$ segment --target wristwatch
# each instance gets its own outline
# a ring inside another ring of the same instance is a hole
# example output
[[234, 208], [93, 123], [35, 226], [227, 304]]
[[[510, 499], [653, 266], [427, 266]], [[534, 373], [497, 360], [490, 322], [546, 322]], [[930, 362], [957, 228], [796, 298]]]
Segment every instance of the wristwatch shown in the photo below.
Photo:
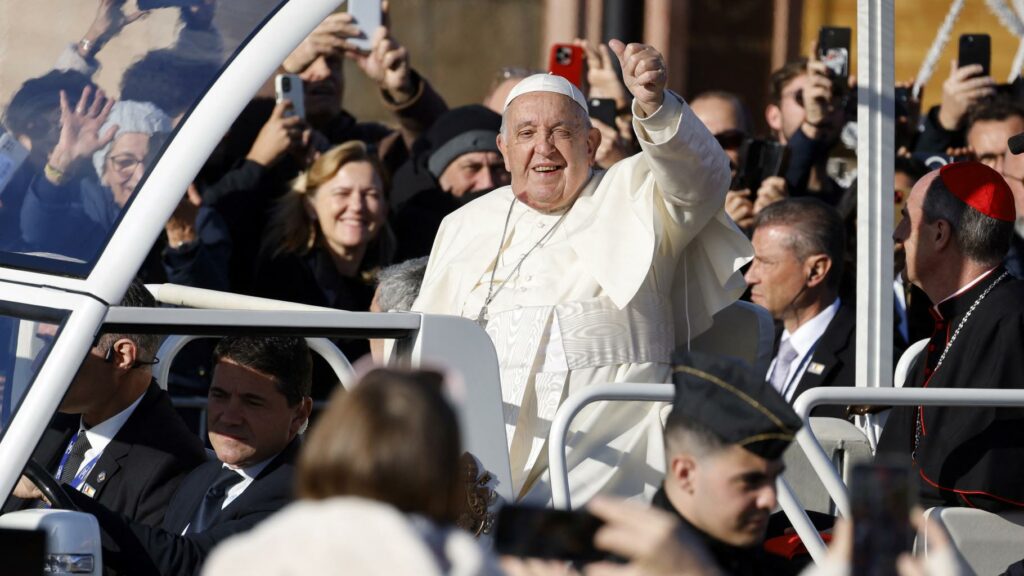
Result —
[[95, 45], [95, 42], [90, 40], [87, 38], [82, 38], [77, 45], [77, 51], [80, 56], [85, 59], [89, 59], [93, 56], [92, 49]]

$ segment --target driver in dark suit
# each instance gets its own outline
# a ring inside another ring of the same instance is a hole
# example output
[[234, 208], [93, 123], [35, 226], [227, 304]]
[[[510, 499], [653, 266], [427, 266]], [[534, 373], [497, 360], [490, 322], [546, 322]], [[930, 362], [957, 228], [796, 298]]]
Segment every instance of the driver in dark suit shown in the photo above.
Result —
[[75, 492], [68, 494], [82, 510], [95, 515], [104, 534], [104, 566], [121, 574], [143, 575], [156, 574], [172, 575], [197, 574], [209, 552], [221, 540], [250, 528], [291, 501], [293, 470], [299, 447], [299, 431], [304, 428], [313, 406], [310, 395], [312, 362], [309, 350], [302, 337], [223, 338], [214, 351], [215, 366], [209, 394], [208, 420], [209, 438], [218, 460], [204, 463], [187, 476], [171, 499], [168, 511], [159, 528], [133, 521]]
[[[144, 525], [157, 526], [162, 522], [171, 497], [186, 474], [207, 459], [201, 440], [186, 427], [172, 406], [168, 394], [153, 381], [151, 369], [159, 343], [156, 336], [133, 334], [103, 334], [86, 356], [58, 409], [31, 457], [58, 481], [106, 508]], [[155, 307], [153, 298], [141, 283], [132, 283], [121, 303], [122, 307]], [[4, 508], [4, 512], [35, 505], [21, 499], [35, 497], [34, 487], [23, 478]]]

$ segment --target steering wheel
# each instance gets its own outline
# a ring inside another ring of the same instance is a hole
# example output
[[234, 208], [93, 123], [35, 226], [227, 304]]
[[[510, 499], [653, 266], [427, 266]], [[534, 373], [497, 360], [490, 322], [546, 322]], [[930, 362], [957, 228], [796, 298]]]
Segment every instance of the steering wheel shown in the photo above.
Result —
[[75, 503], [68, 495], [63, 487], [45, 468], [35, 461], [30, 458], [26, 464], [23, 472], [26, 477], [33, 482], [51, 504], [52, 508], [79, 511], [79, 507]]

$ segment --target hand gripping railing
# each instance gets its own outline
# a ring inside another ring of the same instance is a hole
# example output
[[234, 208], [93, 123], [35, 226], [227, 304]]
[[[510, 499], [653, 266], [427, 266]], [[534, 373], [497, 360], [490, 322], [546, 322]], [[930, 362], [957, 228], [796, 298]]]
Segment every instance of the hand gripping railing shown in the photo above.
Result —
[[[813, 433], [809, 423], [809, 413], [818, 405], [841, 404], [900, 406], [926, 406], [1001, 407], [1024, 406], [1024, 390], [983, 389], [857, 388], [830, 387], [809, 389], [795, 400], [794, 409], [805, 423], [795, 438], [842, 515], [849, 516], [849, 501], [847, 489], [838, 472]], [[557, 508], [571, 508], [565, 449], [569, 426], [577, 414], [588, 404], [599, 401], [672, 401], [675, 387], [671, 384], [629, 383], [616, 383], [591, 386], [569, 397], [557, 411], [549, 434], [548, 453], [553, 504]], [[779, 503], [814, 560], [821, 563], [827, 549], [798, 499], [784, 478], [778, 477], [777, 485]]]

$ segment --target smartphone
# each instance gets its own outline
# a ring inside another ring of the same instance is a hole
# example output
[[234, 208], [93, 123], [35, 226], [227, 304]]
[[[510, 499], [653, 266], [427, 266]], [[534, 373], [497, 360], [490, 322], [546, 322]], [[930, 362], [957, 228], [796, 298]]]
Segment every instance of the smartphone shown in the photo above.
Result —
[[285, 112], [285, 116], [297, 116], [305, 120], [303, 84], [301, 78], [294, 74], [278, 74], [275, 79], [276, 100], [279, 102], [286, 99], [290, 101], [292, 105], [291, 109]]
[[987, 34], [964, 34], [959, 37], [958, 61], [957, 62], [958, 67], [963, 67], [968, 65], [977, 64], [981, 65], [983, 69], [980, 76], [990, 76], [990, 36]]
[[350, 38], [348, 41], [364, 52], [369, 52], [372, 48], [371, 39], [377, 28], [381, 27], [383, 22], [381, 4], [381, 0], [348, 0], [347, 10], [354, 18], [361, 31], [361, 36], [357, 38]]
[[746, 139], [740, 149], [740, 164], [731, 189], [736, 190], [749, 189], [754, 196], [765, 179], [771, 176], [779, 176], [784, 173], [788, 159], [788, 151], [786, 146], [774, 141], [758, 139]]
[[500, 509], [495, 530], [495, 549], [501, 555], [570, 561], [581, 564], [607, 559], [609, 555], [596, 549], [594, 545], [594, 536], [604, 522], [586, 511], [566, 511], [530, 506], [509, 504]]
[[839, 84], [838, 89], [843, 89], [848, 85], [851, 41], [851, 29], [844, 27], [823, 27], [819, 30], [817, 58], [825, 64], [833, 81], [834, 88]]
[[918, 491], [912, 472], [906, 464], [883, 460], [856, 465], [853, 470], [850, 484], [851, 496], [851, 512], [854, 534], [851, 576], [897, 576], [896, 561], [900, 554], [910, 551], [916, 534], [910, 523], [910, 511], [915, 502]]
[[616, 127], [615, 118], [616, 120], [616, 107], [614, 99], [592, 98], [588, 100], [588, 109], [589, 115], [592, 119], [596, 119], [611, 127]]
[[565, 78], [582, 90], [583, 82], [583, 70], [584, 62], [583, 51], [580, 46], [569, 44], [554, 44], [551, 50], [549, 64], [549, 71], [554, 74], [561, 76]]
[[27, 158], [29, 154], [28, 149], [23, 146], [12, 134], [0, 128], [0, 194], [2, 194], [18, 170]]

